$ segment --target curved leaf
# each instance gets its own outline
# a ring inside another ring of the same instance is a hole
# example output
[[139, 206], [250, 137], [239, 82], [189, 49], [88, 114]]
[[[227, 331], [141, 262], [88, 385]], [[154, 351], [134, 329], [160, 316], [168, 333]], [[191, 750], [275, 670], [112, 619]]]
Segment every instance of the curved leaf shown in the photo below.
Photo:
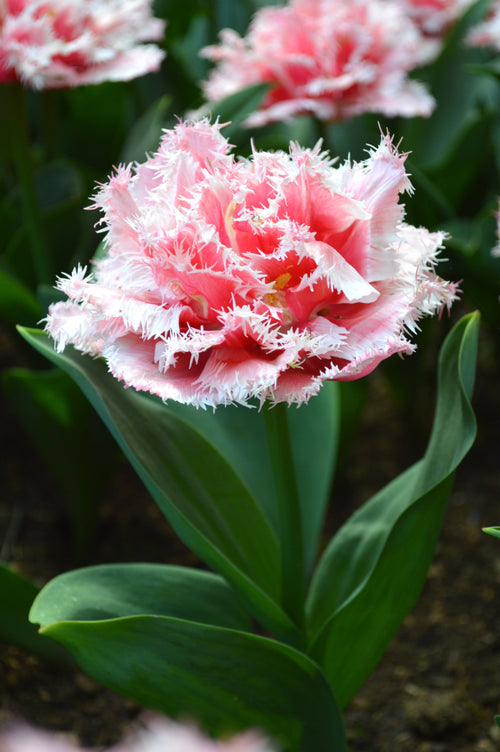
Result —
[[227, 579], [237, 590], [251, 611], [271, 632], [286, 639], [297, 641], [297, 631], [290, 620], [277, 605], [280, 597], [280, 570], [278, 544], [272, 529], [250, 492], [219, 452], [197, 432], [164, 404], [125, 388], [108, 374], [103, 363], [81, 355], [69, 346], [63, 354], [56, 353], [48, 336], [42, 331], [19, 328], [20, 333], [36, 349], [69, 374], [81, 388], [98, 412], [179, 536], [193, 551]]
[[455, 470], [473, 443], [476, 427], [470, 400], [474, 378], [479, 316], [474, 314], [461, 320], [448, 336], [440, 352], [438, 398], [432, 434], [424, 458], [393, 481], [356, 512], [332, 539], [315, 573], [308, 601], [308, 614], [311, 638], [311, 653], [323, 668], [341, 705], [345, 705], [363, 683], [378, 661], [404, 618], [413, 606], [424, 583], [439, 531]]
[[88, 621], [104, 620], [136, 615], [168, 616], [188, 620], [205, 622], [213, 625], [247, 631], [252, 627], [251, 619], [229, 586], [220, 576], [204, 571], [182, 567], [148, 563], [127, 563], [91, 566], [64, 573], [51, 580], [36, 597], [30, 613], [30, 620], [43, 626], [59, 621], [62, 617], [66, 621]]
[[484, 532], [493, 536], [494, 537], [500, 538], [500, 527], [487, 527], [483, 528], [483, 532]]
[[282, 744], [287, 751], [345, 752], [346, 744], [342, 719], [334, 698], [318, 666], [303, 654], [275, 641], [241, 632], [169, 617], [149, 615], [98, 621], [60, 621], [43, 627], [42, 632], [63, 643], [87, 673], [103, 684], [147, 707], [160, 710], [173, 717], [193, 717], [211, 731], [218, 733], [237, 731], [251, 727], [261, 729]]

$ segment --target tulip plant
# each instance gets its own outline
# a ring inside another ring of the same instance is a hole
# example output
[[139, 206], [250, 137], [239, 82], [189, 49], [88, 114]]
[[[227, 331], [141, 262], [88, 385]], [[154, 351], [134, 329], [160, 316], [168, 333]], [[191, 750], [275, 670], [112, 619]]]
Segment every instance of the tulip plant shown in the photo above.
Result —
[[[0, 6], [0, 82], [8, 91], [10, 129], [35, 292], [22, 284], [11, 245], [0, 264], [0, 315], [11, 321], [13, 307], [43, 321], [44, 328], [18, 327], [23, 338], [58, 369], [45, 374], [9, 373], [3, 382], [43, 449], [85, 503], [116, 459], [89, 421], [83, 392], [179, 537], [196, 555], [204, 568], [138, 563], [98, 565], [65, 572], [38, 590], [7, 567], [0, 565], [0, 583], [6, 604], [0, 634], [57, 661], [72, 658], [95, 680], [169, 717], [192, 720], [206, 732], [223, 737], [254, 729], [282, 752], [344, 752], [347, 748], [342, 712], [374, 668], [421, 592], [440, 530], [455, 470], [474, 442], [473, 392], [479, 313], [466, 314], [449, 332], [439, 353], [437, 395], [432, 430], [422, 458], [370, 498], [330, 538], [325, 523], [330, 505], [342, 505], [342, 498], [331, 498], [337, 454], [347, 441], [341, 430], [341, 404], [356, 382], [393, 355], [412, 355], [421, 319], [448, 311], [462, 291], [436, 273], [446, 241], [481, 292], [487, 287], [496, 307], [489, 224], [499, 200], [487, 180], [495, 159], [455, 159], [465, 143], [483, 151], [483, 113], [498, 161], [498, 70], [487, 62], [465, 77], [463, 60], [475, 43], [493, 45], [498, 3], [395, 0], [292, 0], [283, 4], [246, 3], [257, 9], [246, 35], [228, 29], [210, 40], [205, 3], [196, 3], [196, 12], [177, 6], [186, 27], [180, 42], [170, 0], [172, 38], [167, 63], [207, 97], [202, 108], [164, 124], [165, 101], [155, 102], [137, 125], [107, 181], [100, 180], [90, 209], [100, 212], [97, 228], [104, 236], [90, 264], [78, 263], [57, 279], [57, 293], [44, 290], [53, 261], [46, 248], [47, 216], [42, 223], [23, 128], [27, 121], [23, 87], [54, 89], [128, 79], [159, 67], [164, 52], [148, 42], [161, 40], [165, 26], [143, 0], [46, 3], [8, 0]], [[390, 131], [358, 118], [351, 134], [349, 119], [364, 112], [392, 118]], [[215, 3], [237, 21], [244, 4]], [[468, 8], [471, 31], [454, 32]], [[197, 71], [207, 58], [216, 64], [204, 79]], [[460, 103], [452, 96], [460, 67]], [[345, 143], [353, 157], [336, 160]], [[422, 83], [409, 75], [423, 64]], [[458, 216], [466, 203], [472, 214], [464, 220]], [[487, 188], [471, 198], [475, 183]], [[191, 46], [204, 57], [193, 63]]]
[[405, 224], [399, 194], [410, 187], [404, 161], [387, 135], [364, 162], [334, 166], [324, 152], [292, 145], [290, 152], [254, 152], [248, 160], [235, 160], [219, 125], [204, 120], [179, 124], [164, 134], [159, 150], [142, 165], [120, 167], [98, 191], [94, 203], [104, 212], [105, 246], [89, 276], [80, 266], [58, 283], [69, 299], [51, 305], [44, 331], [22, 330], [27, 341], [73, 377], [102, 417], [180, 537], [215, 573], [175, 566], [136, 564], [97, 566], [65, 573], [48, 584], [36, 598], [30, 615], [43, 634], [63, 643], [88, 673], [115, 690], [170, 715], [193, 716], [211, 731], [222, 733], [252, 727], [262, 730], [286, 750], [346, 750], [341, 710], [366, 679], [419, 594], [432, 555], [455, 468], [472, 443], [475, 427], [469, 400], [473, 384], [477, 315], [457, 323], [442, 348], [435, 424], [424, 458], [369, 500], [327, 543], [322, 533], [332, 476], [339, 421], [336, 381], [360, 378], [393, 353], [413, 351], [407, 335], [419, 317], [451, 304], [457, 288], [436, 276], [434, 266], [443, 235]]

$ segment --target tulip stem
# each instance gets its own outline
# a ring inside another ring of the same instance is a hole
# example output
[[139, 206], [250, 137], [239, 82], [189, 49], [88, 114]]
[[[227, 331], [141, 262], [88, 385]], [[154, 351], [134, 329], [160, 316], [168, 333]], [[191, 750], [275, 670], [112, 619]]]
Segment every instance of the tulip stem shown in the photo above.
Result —
[[42, 223], [36, 196], [32, 165], [30, 157], [31, 151], [29, 138], [25, 94], [23, 87], [19, 84], [13, 84], [6, 87], [8, 100], [8, 122], [13, 160], [17, 174], [21, 196], [25, 224], [27, 230], [33, 266], [37, 283], [48, 282], [50, 278], [45, 245], [43, 237]]
[[273, 473], [278, 508], [281, 558], [282, 596], [282, 607], [302, 632], [305, 627], [304, 602], [305, 598], [302, 517], [290, 437], [286, 403], [278, 403], [273, 407], [264, 411], [268, 449]]

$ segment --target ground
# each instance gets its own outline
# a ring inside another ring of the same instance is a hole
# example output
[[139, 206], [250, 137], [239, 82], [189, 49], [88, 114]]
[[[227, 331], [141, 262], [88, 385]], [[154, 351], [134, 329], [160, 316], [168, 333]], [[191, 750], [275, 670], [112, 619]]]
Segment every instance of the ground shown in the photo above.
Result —
[[[493, 716], [500, 711], [500, 541], [483, 534], [481, 527], [500, 524], [500, 488], [498, 428], [500, 424], [500, 396], [498, 372], [489, 338], [481, 342], [480, 366], [474, 402], [479, 426], [477, 442], [458, 472], [441, 536], [423, 593], [372, 676], [347, 709], [346, 722], [351, 749], [360, 752], [494, 752], [500, 748], [500, 730], [495, 727]], [[68, 543], [67, 516], [61, 495], [41, 462], [32, 451], [14, 415], [2, 397], [0, 472], [3, 488], [0, 500], [0, 557], [41, 585], [60, 571], [74, 567]], [[141, 710], [132, 702], [103, 689], [80, 671], [54, 668], [17, 648], [2, 645], [0, 660], [0, 726], [19, 716], [34, 724], [71, 733], [84, 745], [96, 746], [113, 744]], [[334, 490], [335, 499], [329, 521], [331, 527], [418, 456], [419, 441], [414, 439], [410, 418], [394, 398], [383, 373], [371, 376], [363, 420], [346, 456]], [[122, 466], [102, 504], [96, 537], [87, 563], [117, 561], [171, 561], [191, 565], [195, 559], [176, 538], [128, 466]], [[2, 334], [3, 361], [18, 362], [17, 346], [10, 332]]]

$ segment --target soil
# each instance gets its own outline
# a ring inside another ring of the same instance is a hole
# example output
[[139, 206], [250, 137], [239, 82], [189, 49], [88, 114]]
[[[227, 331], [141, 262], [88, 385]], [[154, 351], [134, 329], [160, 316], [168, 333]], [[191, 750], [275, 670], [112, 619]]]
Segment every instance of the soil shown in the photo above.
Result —
[[[480, 528], [500, 523], [500, 488], [498, 428], [500, 421], [500, 394], [494, 348], [483, 338], [474, 404], [479, 426], [477, 442], [457, 474], [442, 533], [423, 593], [373, 674], [345, 712], [351, 750], [361, 752], [494, 752], [500, 749], [500, 731], [494, 723], [494, 715], [500, 712], [500, 541], [484, 534]], [[76, 567], [68, 541], [68, 520], [64, 501], [42, 462], [37, 458], [5, 400], [0, 397], [3, 419], [0, 424], [2, 494], [0, 500], [0, 558], [41, 585], [59, 572]], [[80, 743], [94, 748], [115, 743], [142, 710], [134, 703], [105, 689], [78, 670], [56, 668], [11, 645], [0, 645], [0, 727], [18, 717], [42, 727], [71, 733]], [[337, 500], [328, 523], [333, 527], [358, 505], [420, 455], [421, 443], [408, 415], [395, 400], [382, 368], [369, 377], [368, 396], [361, 424], [344, 462], [333, 492]], [[123, 463], [100, 509], [97, 535], [85, 563], [120, 561], [166, 561], [194, 565], [194, 557], [176, 538], [130, 468]], [[10, 332], [0, 334], [3, 365], [22, 362], [24, 356]]]

